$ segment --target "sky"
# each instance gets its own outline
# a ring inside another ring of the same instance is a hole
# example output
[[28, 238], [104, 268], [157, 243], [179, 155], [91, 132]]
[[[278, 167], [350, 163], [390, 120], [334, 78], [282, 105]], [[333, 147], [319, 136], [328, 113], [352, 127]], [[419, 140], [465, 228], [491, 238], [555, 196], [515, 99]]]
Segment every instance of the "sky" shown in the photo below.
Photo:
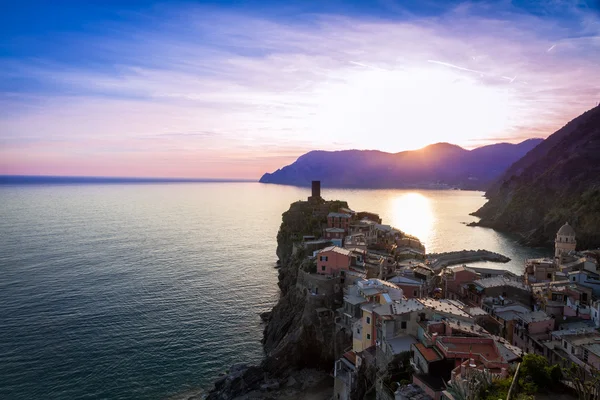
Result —
[[0, 174], [258, 179], [265, 172], [272, 172], [311, 150], [376, 149], [394, 153], [443, 141], [470, 148], [498, 142], [519, 142], [530, 137], [546, 137], [600, 101], [600, 5], [598, 0], [564, 1], [411, 1], [389, 0], [347, 1], [229, 1], [169, 2], [96, 0], [0, 1]]

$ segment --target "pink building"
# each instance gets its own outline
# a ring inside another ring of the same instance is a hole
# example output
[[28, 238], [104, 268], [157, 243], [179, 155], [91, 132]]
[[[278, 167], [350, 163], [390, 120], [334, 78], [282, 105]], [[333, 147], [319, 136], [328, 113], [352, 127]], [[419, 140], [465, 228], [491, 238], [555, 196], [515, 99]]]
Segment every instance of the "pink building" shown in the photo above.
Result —
[[348, 232], [350, 220], [352, 219], [352, 215], [344, 213], [340, 213], [330, 212], [327, 217], [327, 228], [339, 228], [344, 229], [345, 232]]
[[527, 352], [544, 355], [540, 340], [550, 339], [552, 330], [554, 330], [555, 320], [543, 311], [536, 311], [527, 313], [520, 313], [514, 326], [513, 331], [513, 344]]
[[464, 266], [454, 266], [445, 268], [444, 272], [442, 275], [442, 288], [444, 291], [444, 297], [452, 299], [460, 299], [461, 286], [466, 283], [472, 282], [479, 279], [479, 274], [473, 270], [463, 265]]
[[317, 273], [327, 275], [339, 275], [341, 270], [342, 271], [348, 270], [351, 264], [351, 256], [352, 252], [350, 250], [335, 246], [327, 247], [321, 250], [317, 254]]

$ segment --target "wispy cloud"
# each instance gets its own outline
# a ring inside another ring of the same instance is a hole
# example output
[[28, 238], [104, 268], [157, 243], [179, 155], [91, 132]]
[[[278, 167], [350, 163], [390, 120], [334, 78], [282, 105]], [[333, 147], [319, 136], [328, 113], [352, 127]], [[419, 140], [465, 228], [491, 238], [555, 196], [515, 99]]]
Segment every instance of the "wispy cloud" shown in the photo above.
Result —
[[111, 174], [258, 177], [263, 172], [278, 168], [309, 149], [337, 149], [342, 142], [350, 147], [400, 151], [439, 141], [467, 144], [503, 137], [518, 141], [528, 136], [546, 136], [597, 102], [599, 92], [600, 42], [593, 37], [595, 16], [586, 13], [566, 28], [557, 20], [540, 18], [508, 8], [498, 15], [474, 2], [435, 16], [392, 20], [323, 14], [310, 19], [278, 20], [200, 8], [172, 9], [160, 15], [142, 15], [142, 22], [106, 26], [102, 35], [60, 36], [60, 44], [67, 44], [83, 57], [102, 61], [65, 63], [60, 57], [7, 59], [0, 71], [4, 79], [20, 79], [25, 85], [0, 97], [0, 159], [0, 173], [30, 171], [57, 173], [73, 168], [85, 174], [110, 174], [103, 169], [110, 168]]

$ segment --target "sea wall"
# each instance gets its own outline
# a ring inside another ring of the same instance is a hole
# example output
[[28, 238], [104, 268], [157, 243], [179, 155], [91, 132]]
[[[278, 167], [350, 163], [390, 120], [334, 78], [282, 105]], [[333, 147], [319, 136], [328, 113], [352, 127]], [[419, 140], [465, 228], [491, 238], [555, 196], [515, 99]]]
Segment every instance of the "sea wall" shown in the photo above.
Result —
[[431, 261], [429, 266], [435, 271], [448, 266], [472, 262], [487, 261], [505, 263], [509, 262], [511, 259], [503, 255], [486, 250], [466, 250], [450, 252], [428, 254], [427, 258]]

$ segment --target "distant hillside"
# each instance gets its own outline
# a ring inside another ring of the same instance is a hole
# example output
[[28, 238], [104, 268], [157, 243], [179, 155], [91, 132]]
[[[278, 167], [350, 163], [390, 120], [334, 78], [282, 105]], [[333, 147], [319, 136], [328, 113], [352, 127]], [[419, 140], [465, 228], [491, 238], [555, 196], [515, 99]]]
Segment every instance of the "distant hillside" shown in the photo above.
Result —
[[484, 190], [512, 164], [540, 143], [543, 139], [530, 139], [518, 144], [501, 143], [482, 147], [470, 151], [449, 143], [440, 143], [428, 146], [420, 150], [391, 153], [370, 150], [312, 151], [301, 156], [295, 162], [272, 173], [265, 173], [259, 182], [303, 186], [308, 186], [312, 180], [320, 180], [325, 187], [369, 188], [388, 188], [444, 186]]
[[482, 218], [478, 224], [521, 234], [527, 243], [537, 245], [550, 244], [559, 227], [567, 221], [576, 229], [579, 248], [594, 248], [600, 246], [600, 105], [581, 115], [549, 137], [524, 157], [512, 165], [501, 178], [491, 186], [486, 195], [490, 201], [473, 214]]

